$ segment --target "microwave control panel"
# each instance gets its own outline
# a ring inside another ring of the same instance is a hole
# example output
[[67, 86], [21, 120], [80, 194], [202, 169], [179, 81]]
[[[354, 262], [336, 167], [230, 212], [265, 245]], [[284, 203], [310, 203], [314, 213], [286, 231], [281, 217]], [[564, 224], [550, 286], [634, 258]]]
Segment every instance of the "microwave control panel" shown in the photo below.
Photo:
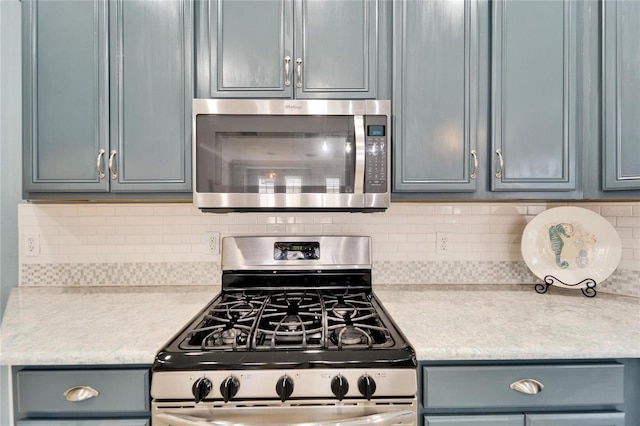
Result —
[[365, 161], [365, 193], [383, 193], [388, 192], [387, 177], [387, 156], [388, 144], [387, 140], [388, 136], [387, 121], [387, 116], [366, 116], [365, 121], [365, 144], [366, 148]]

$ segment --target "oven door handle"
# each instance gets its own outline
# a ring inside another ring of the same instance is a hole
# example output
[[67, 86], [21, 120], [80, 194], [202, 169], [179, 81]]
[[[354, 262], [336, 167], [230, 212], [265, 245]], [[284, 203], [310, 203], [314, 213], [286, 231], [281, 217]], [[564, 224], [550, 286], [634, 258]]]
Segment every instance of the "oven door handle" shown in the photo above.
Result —
[[[375, 414], [349, 419], [334, 420], [326, 422], [298, 423], [290, 426], [353, 426], [376, 425], [392, 425], [404, 420], [413, 420], [415, 416], [415, 412], [406, 410], [404, 411], [394, 411]], [[221, 420], [206, 420], [202, 418], [187, 415], [175, 414], [161, 413], [156, 416], [157, 420], [168, 422], [172, 426], [258, 426], [251, 424], [244, 424]]]

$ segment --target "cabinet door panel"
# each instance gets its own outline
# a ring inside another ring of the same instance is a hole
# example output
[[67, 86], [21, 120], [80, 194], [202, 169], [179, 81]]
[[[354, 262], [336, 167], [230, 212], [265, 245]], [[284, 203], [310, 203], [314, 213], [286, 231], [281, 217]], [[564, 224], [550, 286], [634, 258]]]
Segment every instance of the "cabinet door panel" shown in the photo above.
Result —
[[603, 190], [619, 190], [640, 189], [640, 119], [640, 47], [640, 1], [604, 1], [603, 6], [604, 31], [603, 50], [603, 92], [604, 167]]
[[396, 2], [395, 22], [397, 29], [394, 44], [396, 55], [394, 66], [395, 76], [394, 110], [395, 116], [395, 161], [394, 191], [422, 191], [426, 192], [449, 191], [474, 191], [476, 187], [475, 177], [472, 173], [472, 152], [476, 142], [478, 69], [477, 62], [478, 41], [477, 28], [477, 6], [475, 1], [456, 2], [420, 1]]
[[524, 416], [520, 414], [508, 415], [472, 415], [450, 416], [425, 416], [424, 421], [425, 426], [523, 426], [524, 422]]
[[526, 414], [525, 426], [625, 426], [625, 417], [624, 413], [574, 413], [572, 414]]
[[191, 101], [193, 94], [191, 73], [192, 19], [190, 2], [177, 0], [157, 2], [128, 0], [110, 1], [110, 19], [112, 40], [111, 117], [111, 153], [116, 150], [114, 167], [111, 186], [111, 191], [189, 191], [191, 179], [190, 167], [191, 159]]
[[350, 1], [336, 0], [317, 1], [299, 0], [295, 4], [296, 27], [295, 48], [295, 60], [301, 59], [301, 88], [298, 84], [298, 77], [295, 72], [293, 77], [296, 83], [296, 98], [322, 97], [327, 98], [376, 98], [376, 85], [371, 83], [376, 82], [377, 44], [377, 1], [365, 0], [354, 0]]
[[[492, 108], [493, 112], [493, 169], [497, 173], [492, 182], [492, 190], [550, 190], [570, 191], [576, 189], [575, 155], [576, 150], [575, 83], [576, 69], [575, 2], [570, 1], [553, 0], [544, 2], [534, 1], [503, 1], [494, 3], [493, 24]], [[504, 162], [501, 167], [498, 149]]]
[[28, 191], [108, 191], [108, 180], [99, 178], [97, 162], [100, 149], [107, 150], [108, 122], [107, 48], [106, 1], [97, 0], [82, 2], [73, 1], [41, 2], [30, 1], [23, 3], [23, 49], [24, 154], [24, 188]]
[[[277, 98], [290, 98], [292, 94], [292, 82], [294, 68], [292, 23], [292, 0], [210, 0], [209, 5], [209, 19], [208, 28], [199, 30], [209, 32], [210, 97]], [[286, 85], [285, 60], [287, 56], [291, 58], [289, 64], [289, 85]]]

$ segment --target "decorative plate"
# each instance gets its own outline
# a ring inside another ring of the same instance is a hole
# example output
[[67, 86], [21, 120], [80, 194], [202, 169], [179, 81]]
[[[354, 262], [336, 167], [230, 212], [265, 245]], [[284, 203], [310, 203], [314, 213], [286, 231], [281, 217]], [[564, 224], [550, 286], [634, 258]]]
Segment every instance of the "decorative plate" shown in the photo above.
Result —
[[[529, 269], [538, 277], [548, 283], [563, 287], [584, 288], [591, 282], [590, 287], [608, 278], [618, 266], [621, 256], [621, 241], [615, 228], [605, 219], [595, 212], [579, 207], [566, 206], [549, 209], [536, 216], [526, 226], [522, 236], [521, 247], [522, 255]], [[556, 279], [551, 280], [549, 276]]]

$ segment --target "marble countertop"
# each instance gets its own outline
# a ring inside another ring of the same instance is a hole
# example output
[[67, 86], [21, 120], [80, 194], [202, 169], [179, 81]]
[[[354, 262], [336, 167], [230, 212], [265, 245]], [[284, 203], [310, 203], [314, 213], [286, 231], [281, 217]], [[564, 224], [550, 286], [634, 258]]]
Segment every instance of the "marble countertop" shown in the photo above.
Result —
[[[420, 286], [376, 285], [373, 290], [414, 347], [419, 360], [472, 360], [640, 358], [640, 299], [599, 293], [594, 299], [586, 298], [580, 292], [553, 288], [543, 295], [535, 293], [532, 286], [430, 285]], [[219, 288], [210, 286], [154, 286], [148, 287], [21, 287], [12, 289], [0, 330], [0, 363], [8, 365], [151, 364], [158, 349], [176, 333], [218, 293]]]

